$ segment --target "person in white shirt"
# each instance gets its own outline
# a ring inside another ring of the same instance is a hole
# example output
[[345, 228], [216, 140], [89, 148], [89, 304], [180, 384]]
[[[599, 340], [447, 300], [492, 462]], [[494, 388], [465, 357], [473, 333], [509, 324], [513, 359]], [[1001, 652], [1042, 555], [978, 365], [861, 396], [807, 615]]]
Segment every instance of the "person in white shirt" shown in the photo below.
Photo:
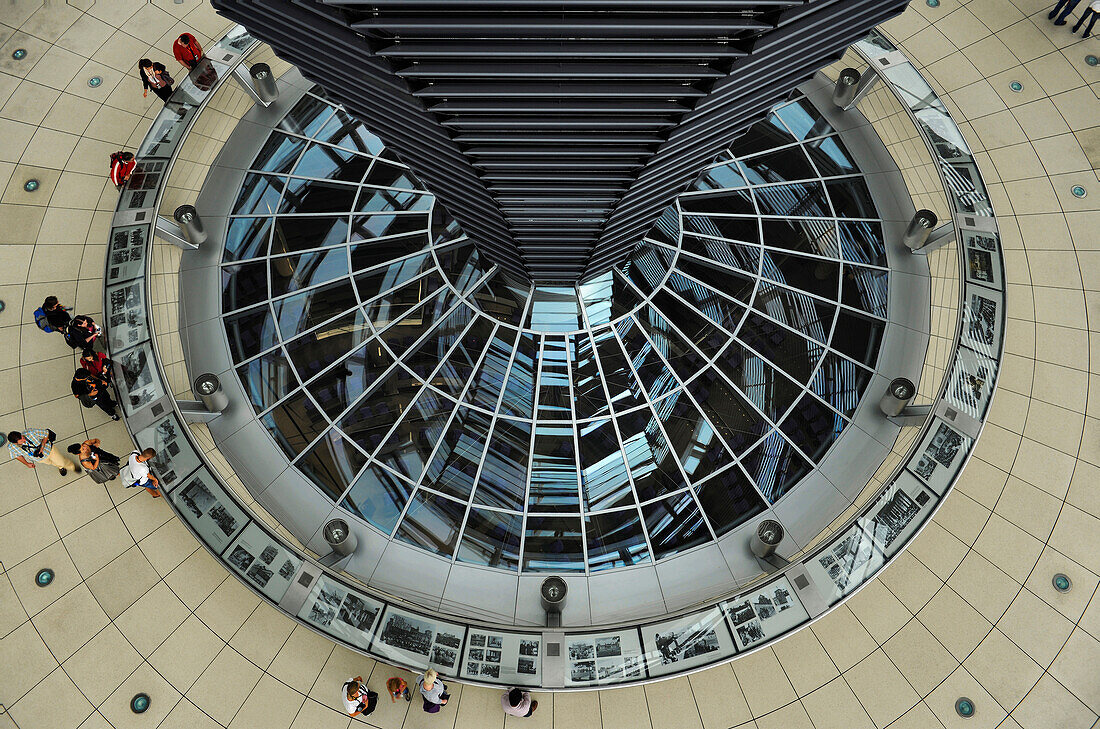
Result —
[[152, 475], [148, 463], [156, 454], [152, 448], [148, 448], [141, 452], [135, 451], [130, 454], [127, 464], [131, 479], [130, 483], [124, 484], [128, 487], [139, 486], [144, 488], [155, 498], [161, 498], [158, 479]]
[[538, 700], [532, 700], [530, 692], [522, 690], [518, 688], [513, 688], [503, 694], [501, 700], [503, 710], [505, 714], [517, 717], [530, 717], [538, 707]]
[[374, 711], [377, 703], [377, 694], [367, 688], [361, 676], [348, 679], [343, 685], [341, 693], [346, 712], [351, 716], [368, 715]]

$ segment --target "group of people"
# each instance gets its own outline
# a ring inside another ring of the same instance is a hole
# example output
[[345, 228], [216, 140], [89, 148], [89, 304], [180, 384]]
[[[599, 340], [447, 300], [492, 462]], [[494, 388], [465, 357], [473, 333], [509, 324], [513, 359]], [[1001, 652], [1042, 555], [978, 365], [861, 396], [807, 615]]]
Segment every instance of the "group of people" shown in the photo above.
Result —
[[[1088, 24], [1082, 37], [1087, 39], [1091, 35], [1093, 28], [1100, 17], [1100, 0], [1091, 0], [1070, 32], [1076, 33], [1087, 20]], [[1067, 24], [1067, 18], [1079, 4], [1082, 0], [1059, 0], [1048, 15], [1048, 19], [1053, 20], [1055, 25], [1060, 26]]]
[[[376, 709], [378, 694], [367, 687], [361, 675], [347, 680], [342, 686], [341, 695], [346, 712], [351, 716], [369, 715]], [[424, 711], [428, 713], [438, 713], [448, 702], [450, 696], [443, 681], [435, 670], [430, 668], [416, 678], [416, 686], [422, 698]], [[501, 696], [502, 708], [505, 714], [518, 717], [530, 717], [538, 707], [538, 701], [531, 698], [530, 692], [517, 688], [511, 688]], [[411, 701], [411, 696], [407, 684], [403, 679], [395, 677], [387, 680], [387, 688], [392, 702], [400, 698]]]
[[81, 350], [80, 365], [75, 371], [71, 384], [72, 395], [88, 408], [99, 407], [114, 420], [120, 419], [117, 409], [117, 404], [111, 396], [111, 387], [113, 380], [113, 364], [104, 353], [94, 350], [102, 330], [89, 315], [70, 316], [71, 307], [65, 307], [56, 296], [48, 296], [41, 307], [35, 314], [35, 321], [43, 331], [61, 333], [69, 347]]

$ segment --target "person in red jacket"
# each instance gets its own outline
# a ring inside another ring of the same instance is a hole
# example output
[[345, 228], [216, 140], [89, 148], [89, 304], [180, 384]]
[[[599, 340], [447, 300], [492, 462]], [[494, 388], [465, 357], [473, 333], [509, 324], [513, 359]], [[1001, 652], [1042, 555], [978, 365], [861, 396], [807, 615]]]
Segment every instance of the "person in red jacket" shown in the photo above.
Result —
[[188, 33], [184, 33], [179, 36], [173, 45], [173, 53], [176, 59], [186, 68], [190, 70], [196, 67], [203, 56], [203, 51], [200, 45], [194, 37]]
[[111, 167], [110, 172], [110, 178], [112, 183], [120, 190], [126, 184], [133, 172], [136, 166], [136, 160], [133, 154], [127, 151], [119, 151], [112, 154], [110, 158]]

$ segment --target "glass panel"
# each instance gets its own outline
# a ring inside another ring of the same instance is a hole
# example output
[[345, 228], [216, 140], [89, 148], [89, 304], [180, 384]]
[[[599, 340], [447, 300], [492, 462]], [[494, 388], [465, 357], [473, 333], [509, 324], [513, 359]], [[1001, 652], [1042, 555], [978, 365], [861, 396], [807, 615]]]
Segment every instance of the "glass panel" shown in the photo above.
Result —
[[882, 227], [880, 223], [874, 222], [856, 221], [858, 222], [841, 222], [839, 226], [841, 250], [845, 259], [852, 262], [884, 267], [888, 265], [883, 240]]
[[835, 408], [848, 418], [852, 417], [871, 378], [871, 373], [852, 362], [829, 351], [823, 359], [820, 368], [816, 374], [812, 386], [813, 391], [826, 400]]
[[331, 115], [333, 108], [324, 101], [308, 94], [289, 112], [283, 121], [286, 129], [302, 136], [313, 137], [322, 127]]
[[465, 505], [422, 491], [417, 491], [396, 534], [396, 538], [440, 555], [451, 557], [457, 544], [466, 509]]
[[375, 339], [364, 344], [348, 357], [309, 384], [307, 388], [330, 418], [335, 418], [379, 380], [385, 371], [392, 365], [393, 361], [389, 354]]
[[538, 365], [538, 341], [534, 335], [527, 333], [521, 335], [518, 341], [515, 356], [500, 405], [498, 410], [503, 414], [527, 418], [531, 418], [534, 402], [535, 380], [535, 372]]
[[307, 381], [332, 362], [360, 345], [372, 335], [361, 311], [356, 309], [284, 345], [302, 380]]
[[348, 230], [348, 216], [339, 216], [280, 217], [276, 219], [272, 240], [271, 251], [274, 255], [316, 248], [340, 245], [347, 242]]
[[716, 193], [686, 196], [679, 199], [680, 207], [686, 213], [697, 214], [720, 213], [751, 215], [756, 212], [751, 192], [747, 189], [732, 191], [724, 191]]
[[[756, 185], [796, 180], [814, 179], [818, 177], [800, 146], [794, 146], [756, 156], [746, 160], [740, 160], [750, 184]], [[760, 190], [756, 190], [759, 199]]]
[[490, 339], [493, 332], [493, 326], [485, 318], [477, 317], [458, 345], [439, 369], [430, 383], [457, 399], [470, 379], [478, 362]]
[[579, 509], [577, 465], [572, 425], [541, 425], [536, 428], [532, 458], [530, 492], [527, 506], [529, 511], [544, 512], [568, 511], [576, 513]]
[[340, 314], [346, 312], [358, 303], [349, 281], [343, 280], [303, 292], [290, 295], [273, 303], [275, 313], [283, 339], [287, 340]]
[[735, 466], [716, 475], [695, 489], [698, 499], [716, 535], [721, 536], [756, 515], [762, 512], [765, 507], [764, 502], [740, 468]]
[[819, 463], [831, 445], [840, 435], [846, 425], [845, 420], [812, 395], [806, 394], [787, 415], [780, 427], [786, 437], [815, 463]]
[[279, 207], [279, 213], [311, 214], [316, 213], [351, 212], [357, 189], [356, 185], [320, 181], [301, 178], [290, 178]]
[[[698, 373], [707, 364], [704, 359], [679, 333], [672, 329], [665, 317], [661, 316], [653, 306], [648, 306], [634, 314], [634, 318], [652, 343], [659, 350], [682, 382]], [[692, 331], [704, 333], [703, 347], [716, 352], [729, 336], [721, 333], [697, 314], [690, 314], [688, 308], [681, 303], [678, 307], [675, 302], [669, 302], [669, 297], [666, 292], [661, 299], [662, 305], [684, 315], [686, 320], [685, 324], [691, 327]]]
[[612, 406], [619, 412], [642, 405], [645, 401], [638, 382], [632, 372], [620, 346], [612, 330], [607, 328], [594, 335], [594, 339]]
[[247, 259], [266, 255], [270, 236], [272, 219], [268, 217], [256, 218], [250, 217], [230, 218], [223, 254], [223, 260], [228, 261]]
[[365, 463], [367, 459], [336, 430], [330, 430], [296, 462], [296, 466], [308, 477], [335, 503]]
[[769, 427], [741, 395], [731, 388], [721, 379], [713, 368], [708, 368], [687, 387], [689, 391], [713, 425], [731, 449], [738, 455], [753, 444]]
[[628, 463], [639, 501], [646, 501], [687, 486], [676, 463], [676, 456], [671, 450], [657, 421], [646, 408], [616, 418], [623, 445], [623, 453]]
[[537, 286], [534, 288], [531, 312], [532, 320], [531, 327], [540, 331], [559, 332], [575, 331], [581, 329], [580, 316], [576, 291], [571, 287]]
[[[668, 282], [668, 288], [673, 291], [711, 321], [723, 327], [728, 332], [735, 332], [745, 311], [742, 307], [708, 287], [689, 279], [678, 273], [673, 273]], [[734, 279], [731, 283], [737, 284], [737, 277], [726, 275]]]
[[519, 332], [505, 327], [498, 327], [483, 361], [470, 385], [465, 397], [466, 401], [485, 408], [494, 412], [502, 388], [512, 349]]
[[368, 453], [372, 453], [380, 444], [385, 435], [408, 407], [423, 383], [402, 368], [394, 368], [384, 380], [368, 395], [362, 399], [340, 422], [341, 429]]
[[289, 458], [293, 459], [299, 454], [329, 426], [328, 422], [309, 398], [300, 390], [262, 418], [262, 422]]
[[877, 212], [866, 184], [861, 177], [846, 178], [829, 180], [825, 183], [835, 211], [838, 217], [853, 218], [878, 218]]
[[589, 567], [592, 572], [642, 563], [650, 561], [648, 548], [642, 529], [640, 516], [636, 508], [586, 516], [585, 523]]
[[257, 412], [263, 411], [280, 400], [292, 389], [298, 386], [298, 382], [288, 361], [282, 350], [276, 350], [251, 361], [237, 370], [252, 403]]
[[736, 341], [731, 343], [716, 361], [716, 367], [762, 412], [774, 422], [792, 405], [802, 391], [802, 387], [791, 380], [760, 357]]
[[361, 191], [356, 207], [356, 212], [382, 212], [411, 210], [426, 211], [431, 207], [435, 197], [427, 193], [417, 193], [402, 191], [386, 190], [364, 187]]
[[650, 295], [665, 277], [674, 257], [673, 251], [663, 247], [643, 243], [635, 249], [627, 263], [625, 270], [627, 276], [644, 295]]
[[689, 480], [693, 483], [700, 481], [714, 472], [732, 463], [731, 458], [716, 436], [714, 431], [691, 401], [682, 395], [670, 397], [654, 405], [674, 453], [678, 455], [682, 467]]
[[253, 356], [275, 345], [278, 342], [276, 328], [268, 306], [264, 305], [254, 309], [225, 317], [226, 334], [233, 359], [238, 362]]
[[460, 406], [426, 471], [424, 482], [427, 486], [464, 500], [468, 499], [472, 491], [482, 453], [486, 444], [491, 423], [488, 415]]
[[404, 506], [412, 492], [411, 486], [384, 469], [372, 464], [361, 473], [339, 506], [357, 515], [387, 534], [393, 530]]
[[514, 510], [523, 510], [531, 444], [531, 424], [498, 419], [486, 452], [480, 478], [474, 496], [475, 503]]
[[[759, 271], [761, 251], [758, 247], [752, 245], [687, 234], [683, 238], [683, 250], [710, 262], [743, 272], [749, 276], [755, 277]], [[678, 267], [702, 263], [696, 259], [680, 255]], [[752, 221], [753, 238], [758, 240], [760, 236], [757, 221]], [[718, 268], [724, 272], [725, 268]]]
[[588, 334], [584, 333], [569, 337], [570, 347], [575, 353], [572, 370], [573, 380], [574, 404], [577, 419], [584, 419], [608, 414], [609, 410], [591, 339]]
[[763, 219], [763, 241], [766, 246], [807, 254], [832, 258], [839, 258], [839, 250], [837, 242], [837, 221], [830, 219], [792, 219], [788, 220]]
[[256, 304], [268, 298], [267, 291], [267, 275], [265, 262], [258, 261], [244, 264], [233, 264], [223, 267], [221, 272], [222, 286], [222, 312], [230, 312]]
[[374, 299], [364, 307], [375, 329], [382, 330], [437, 293], [443, 285], [442, 279], [437, 274], [432, 273]]
[[274, 213], [279, 203], [280, 195], [286, 183], [286, 178], [253, 173], [247, 173], [244, 178], [241, 189], [230, 215], [246, 215], [251, 214], [270, 215]]
[[355, 284], [361, 301], [367, 302], [384, 292], [398, 287], [432, 267], [432, 260], [428, 254], [420, 254], [397, 261], [391, 264], [371, 269], [370, 273], [363, 273], [355, 276]]
[[763, 277], [786, 285], [791, 288], [807, 292], [831, 301], [837, 298], [839, 288], [840, 270], [839, 264], [833, 260], [814, 259], [772, 250], [764, 249], [763, 256], [762, 273]]
[[348, 275], [347, 254], [345, 248], [293, 256], [286, 256], [270, 259], [270, 276], [272, 296], [277, 297], [312, 285], [324, 283]]
[[708, 169], [692, 184], [690, 190], [702, 190], [745, 187], [747, 183], [738, 164], [734, 161]]
[[800, 99], [778, 109], [774, 112], [794, 134], [797, 139], [802, 140], [830, 133], [832, 128], [815, 107], [807, 99]]
[[405, 411], [397, 426], [373, 458], [395, 472], [415, 482], [420, 478], [436, 444], [442, 435], [456, 403], [424, 388], [413, 407]]
[[710, 540], [711, 537], [696, 503], [690, 492], [683, 492], [674, 496], [646, 505], [642, 505], [642, 512], [656, 559], [660, 559], [691, 548]]
[[768, 315], [768, 317], [820, 342], [827, 342], [831, 332], [835, 306], [790, 290], [776, 286], [762, 283], [753, 305], [754, 309]]
[[420, 377], [427, 380], [458, 339], [474, 314], [470, 308], [464, 305], [460, 305], [437, 324], [433, 332], [413, 351], [406, 353], [402, 361]]
[[842, 288], [842, 303], [882, 318], [887, 317], [888, 291], [888, 275], [886, 271], [851, 265], [846, 265]]
[[[371, 162], [370, 158], [357, 155], [351, 152], [321, 144], [314, 143], [302, 156], [293, 173], [297, 176], [310, 177], [352, 183], [359, 183], [367, 173]], [[329, 208], [337, 210], [346, 208]], [[350, 211], [350, 206], [346, 209]]]
[[414, 250], [421, 250], [429, 244], [428, 227], [428, 214], [371, 214], [369, 215], [354, 215], [351, 219], [351, 242], [416, 233], [423, 233], [423, 236], [414, 236], [412, 240], [420, 242], [420, 247]]
[[857, 314], [841, 309], [838, 314], [835, 332], [831, 343], [832, 347], [848, 357], [873, 369], [878, 358], [879, 349], [885, 326], [883, 322], [866, 318]]
[[832, 136], [807, 144], [805, 149], [823, 177], [849, 174], [859, 172], [839, 137]]
[[810, 471], [813, 467], [787, 443], [778, 432], [773, 431], [764, 441], [742, 460], [742, 464], [768, 502], [773, 504]]
[[469, 513], [457, 559], [461, 562], [500, 568], [514, 571], [518, 569], [519, 553], [523, 519], [522, 515], [472, 508]]
[[811, 340], [806, 339], [754, 313], [750, 312], [738, 334], [740, 339], [775, 365], [780, 367], [799, 382], [808, 382], [824, 350], [822, 346]]
[[583, 572], [585, 568], [580, 521], [579, 517], [536, 516], [528, 515], [526, 523], [525, 544], [523, 558], [523, 567], [524, 571]]
[[[749, 244], [758, 243], [759, 239], [758, 223], [756, 217], [738, 217], [713, 215], [709, 216], [699, 215], [685, 215], [685, 238], [691, 233], [696, 233], [701, 235]], [[693, 247], [688, 247], [688, 241], [684, 241], [686, 249], [707, 257], [713, 257], [697, 250], [698, 244]], [[722, 262], [728, 262], [721, 258], [714, 258]]]
[[[746, 303], [750, 300], [757, 281], [748, 275], [727, 268], [722, 265], [704, 261], [687, 256], [680, 256], [677, 263], [677, 269], [706, 285], [711, 289], [741, 302]], [[752, 248], [755, 258], [751, 275], [755, 276], [757, 263], [760, 257], [760, 249]]]
[[651, 400], [656, 400], [680, 386], [679, 382], [665, 365], [657, 352], [632, 319], [628, 318], [616, 326], [621, 338], [622, 344], [637, 374], [638, 378], [649, 394]]
[[566, 340], [547, 337], [544, 341], [539, 382], [539, 402], [538, 419], [567, 420], [572, 418], [570, 403], [571, 398], [567, 360]]
[[623, 451], [615, 434], [614, 427], [610, 420], [603, 420], [577, 426], [580, 451], [580, 474], [586, 511], [602, 510], [634, 502], [623, 456]]

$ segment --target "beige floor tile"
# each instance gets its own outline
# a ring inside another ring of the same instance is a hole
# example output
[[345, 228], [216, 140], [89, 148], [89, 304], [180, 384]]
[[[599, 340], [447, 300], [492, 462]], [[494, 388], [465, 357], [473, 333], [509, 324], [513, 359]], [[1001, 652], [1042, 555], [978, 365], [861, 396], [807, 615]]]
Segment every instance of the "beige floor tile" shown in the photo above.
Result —
[[962, 492], [951, 495], [937, 513], [935, 517], [935, 522], [946, 529], [955, 537], [965, 544], [973, 544], [989, 516], [989, 510]]
[[1034, 566], [1042, 549], [1042, 543], [1022, 530], [993, 513], [975, 544], [975, 550], [1019, 583], [1023, 582]]
[[57, 660], [53, 657], [31, 622], [24, 623], [0, 639], [0, 665], [7, 667], [19, 666], [21, 670], [7, 670], [0, 672], [0, 688], [5, 698], [4, 705], [9, 706], [14, 705], [20, 698], [34, 687], [58, 666]]
[[811, 629], [834, 663], [841, 672], [845, 671], [861, 661], [875, 649], [875, 642], [848, 608], [842, 605], [812, 625]]
[[949, 587], [944, 586], [916, 616], [938, 639], [960, 662], [978, 645], [991, 628], [991, 624], [973, 607]]
[[[677, 726], [686, 729], [702, 729], [702, 721], [689, 683], [686, 677], [679, 677], [646, 685], [645, 690], [651, 721], [655, 727], [668, 727]], [[773, 655], [772, 659], [778, 668], [778, 662]]]
[[924, 696], [954, 670], [960, 664], [941, 643], [934, 637], [920, 621], [912, 620], [883, 645], [884, 652], [919, 695]]
[[1088, 568], [1097, 569], [1100, 552], [1100, 520], [1068, 504], [1063, 506], [1049, 543], [1055, 549]]
[[110, 510], [63, 538], [78, 569], [83, 576], [89, 577], [134, 545], [134, 541], [127, 531], [116, 511]]
[[179, 627], [190, 614], [189, 610], [171, 591], [164, 582], [160, 582], [154, 586], [113, 622], [143, 656], [148, 657], [175, 630]]
[[259, 604], [259, 599], [236, 579], [227, 579], [222, 582], [215, 591], [201, 603], [194, 613], [223, 640], [228, 641], [245, 622]]
[[602, 719], [602, 726], [606, 729], [655, 729], [650, 722], [648, 708], [643, 689], [639, 687], [630, 687], [600, 692], [600, 707]]
[[1068, 689], [1094, 713], [1100, 713], [1100, 687], [1096, 680], [1096, 668], [1100, 663], [1100, 641], [1078, 627], [1071, 635], [1050, 668], [1050, 674]]
[[289, 729], [294, 719], [305, 700], [304, 695], [268, 675], [263, 675], [255, 687], [248, 695], [240, 709], [229, 724], [229, 729]]
[[108, 623], [108, 618], [85, 585], [80, 585], [68, 592], [33, 618], [32, 622], [51, 652], [57, 660], [64, 661], [78, 650]]
[[781, 708], [755, 720], [758, 729], [815, 729], [805, 709], [800, 702], [795, 701]]
[[[32, 617], [58, 599], [71, 589], [81, 583], [80, 576], [70, 559], [63, 543], [59, 540], [37, 553], [34, 557], [8, 570], [6, 574], [11, 580], [22, 606]], [[35, 583], [35, 574], [44, 567], [54, 570], [54, 580], [48, 588], [40, 588]]]
[[775, 654], [769, 647], [739, 659], [733, 663], [733, 669], [754, 718], [758, 718], [789, 703], [797, 698], [794, 690]]
[[68, 677], [62, 668], [58, 667], [19, 700], [8, 708], [12, 718], [20, 729], [69, 729], [77, 727], [93, 710], [92, 706]]
[[[36, 469], [30, 469], [15, 460], [10, 460], [0, 465], [0, 477], [5, 485], [4, 489], [0, 490], [0, 516], [5, 515], [41, 497], [42, 493], [35, 473]], [[18, 372], [17, 368], [5, 372]]]
[[[998, 726], [1007, 714], [990, 695], [961, 665], [926, 698], [925, 702], [947, 729], [968, 729], [973, 726], [979, 729], [991, 729]], [[954, 708], [956, 700], [963, 696], [970, 698], [975, 706], [975, 714], [967, 718], [959, 717]]]
[[349, 678], [363, 675], [371, 689], [377, 691], [386, 703], [390, 703], [384, 687], [388, 677], [394, 674], [392, 668], [340, 646], [334, 645], [319, 674], [315, 679], [308, 692], [309, 697], [333, 709], [340, 709], [342, 705], [339, 700], [339, 687]]
[[[189, 608], [195, 609], [227, 577], [224, 567], [213, 559], [204, 549], [197, 549], [164, 579], [165, 581]], [[154, 539], [161, 529], [146, 539]]]
[[182, 698], [171, 710], [157, 729], [223, 729], [220, 725], [185, 698]]
[[[160, 575], [165, 576], [169, 574], [197, 551], [201, 549], [197, 541], [178, 518], [172, 518], [141, 541], [140, 545], [143, 552]], [[146, 498], [146, 494], [139, 494], [134, 498]]]
[[1002, 633], [994, 629], [963, 664], [967, 671], [989, 692], [1002, 708], [1011, 711], [1032, 688], [1043, 674], [1043, 669]]
[[81, 527], [100, 516], [113, 507], [104, 487], [94, 483], [90, 477], [85, 476], [69, 483], [62, 487], [46, 495], [45, 499], [56, 529], [64, 538]]
[[[1077, 622], [1084, 611], [1100, 580], [1096, 574], [1086, 569], [1051, 547], [1045, 547], [1035, 568], [1025, 584], [1031, 591], [1072, 621]], [[1069, 576], [1072, 582], [1072, 589], [1065, 593], [1057, 592], [1052, 583], [1053, 575], [1060, 573]]]
[[838, 678], [802, 698], [801, 702], [813, 724], [814, 729], [874, 729], [874, 725], [869, 716], [843, 678]]
[[[554, 695], [553, 716], [555, 726], [565, 726], [577, 729], [600, 729], [600, 701], [598, 692], [565, 692]], [[474, 694], [483, 694], [487, 709], [492, 707], [491, 701], [495, 700], [496, 706], [499, 710], [501, 691], [468, 686], [464, 689], [463, 706], [475, 703]], [[460, 706], [456, 729], [500, 729], [497, 725], [490, 723], [487, 711], [485, 724], [464, 723], [463, 718], [462, 706]], [[697, 701], [705, 729], [721, 726], [726, 729], [736, 723], [720, 723], [708, 724], [706, 715], [707, 703], [706, 698], [701, 698]], [[697, 697], [696, 684], [693, 680], [692, 684], [693, 692]]]
[[[1044, 668], [1049, 666], [1065, 643], [1073, 628], [1073, 624], [1049, 605], [1025, 589], [1015, 600], [998, 623], [996, 627]], [[1036, 630], [1036, 626], [1043, 626], [1043, 630]]]
[[[128, 498], [117, 506], [117, 510], [128, 531], [134, 539], [140, 541], [170, 520], [176, 518], [164, 499], [140, 498]], [[115, 481], [108, 489], [113, 486], [117, 493], [123, 493], [121, 483]], [[129, 496], [143, 496], [139, 490], [129, 490]]]
[[186, 692], [210, 665], [221, 650], [225, 647], [225, 643], [219, 638], [195, 616], [191, 615], [182, 622], [148, 658], [149, 663], [177, 689]]
[[[941, 586], [943, 582], [915, 557], [907, 552], [902, 552], [877, 578], [902, 602], [909, 611], [915, 613], [926, 604]], [[972, 460], [972, 465], [976, 462]]]
[[870, 715], [876, 726], [881, 729], [907, 711], [918, 701], [918, 697], [911, 686], [882, 650], [877, 650], [843, 675], [845, 679]]
[[347, 729], [352, 721], [349, 717], [316, 702], [307, 699], [299, 711], [292, 724], [292, 729]]
[[[293, 630], [295, 624], [282, 613], [266, 603], [261, 603], [229, 641], [232, 647], [258, 666], [266, 670]], [[323, 664], [323, 660], [318, 665], [318, 671]]]
[[1066, 729], [1085, 729], [1095, 726], [1097, 715], [1082, 703], [1050, 675], [1044, 675], [1013, 712], [1013, 716], [1022, 729], [1044, 729], [1048, 727], [1058, 727]]
[[881, 582], [873, 581], [846, 603], [875, 641], [880, 645], [901, 628], [913, 615]]
[[925, 703], [923, 702], [917, 704], [891, 725], [891, 729], [941, 729], [942, 725]]
[[990, 622], [994, 623], [1000, 618], [1020, 589], [1019, 583], [1014, 580], [976, 552], [970, 552], [950, 579], [947, 584]]
[[[142, 729], [160, 724], [180, 700], [181, 694], [148, 664], [143, 662], [110, 696], [98, 709], [115, 729]], [[130, 702], [133, 696], [141, 691], [150, 697], [150, 707], [144, 714], [134, 714], [130, 709]]]
[[[480, 686], [468, 685], [463, 689], [462, 700], [456, 706], [455, 729], [504, 729], [506, 717], [501, 708], [500, 698], [503, 691]], [[581, 727], [599, 727], [599, 701], [597, 692], [581, 692], [569, 694], [557, 694], [553, 706], [543, 706], [541, 701], [537, 712], [541, 713], [548, 709], [545, 714], [553, 719], [554, 724]], [[380, 701], [389, 702], [383, 690]], [[372, 717], [368, 717], [366, 721], [371, 722]]]
[[259, 680], [263, 672], [239, 653], [227, 646], [214, 659], [188, 692], [188, 698], [209, 715], [223, 725], [227, 725], [240, 708], [248, 694]]
[[962, 560], [967, 547], [947, 530], [933, 521], [928, 523], [918, 537], [909, 544], [908, 551], [941, 580], [946, 580]]
[[68, 676], [94, 705], [98, 706], [143, 662], [141, 657], [115, 626], [109, 624], [64, 662], [63, 666]]
[[10, 579], [10, 575], [6, 574], [0, 575], [0, 638], [7, 635], [16, 628], [27, 620], [28, 616], [21, 604]]
[[[688, 677], [704, 729], [735, 726], [750, 720], [752, 716], [745, 698], [730, 664], [726, 663], [692, 675]], [[820, 655], [824, 655], [824, 651], [818, 643], [817, 650]]]
[[274, 677], [301, 693], [306, 694], [310, 691], [332, 652], [334, 647], [331, 641], [300, 625], [296, 625], [267, 670]]

